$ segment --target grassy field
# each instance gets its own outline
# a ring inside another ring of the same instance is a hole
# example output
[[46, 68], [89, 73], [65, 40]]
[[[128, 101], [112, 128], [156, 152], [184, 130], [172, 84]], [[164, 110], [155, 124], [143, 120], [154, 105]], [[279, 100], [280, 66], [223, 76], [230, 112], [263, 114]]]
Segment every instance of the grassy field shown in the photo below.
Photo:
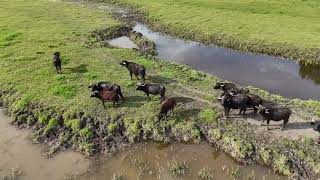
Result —
[[[241, 50], [259, 52], [305, 59], [320, 60], [318, 56], [306, 53], [319, 53], [320, 43], [320, 25], [318, 22], [320, 18], [320, 2], [316, 0], [290, 0], [286, 1], [268, 0], [240, 0], [236, 1], [226, 0], [168, 0], [164, 1], [154, 0], [104, 0], [107, 1], [114, 1], [124, 3], [136, 8], [146, 14], [146, 18], [153, 26], [157, 30], [163, 30], [175, 35], [208, 43], [215, 43], [219, 45], [230, 47]], [[295, 51], [301, 51], [304, 55], [293, 52]], [[309, 49], [316, 48], [312, 50]]]
[[[1, 98], [10, 103], [8, 105], [11, 109], [13, 118], [20, 111], [26, 111], [33, 104], [39, 104], [43, 107], [54, 109], [53, 117], [51, 110], [41, 110], [35, 115], [39, 122], [51, 128], [58, 125], [55, 118], [63, 113], [65, 121], [65, 127], [69, 125], [79, 112], [83, 112], [85, 117], [114, 118], [125, 116], [125, 122], [132, 139], [139, 136], [141, 123], [151, 131], [155, 123], [155, 118], [160, 109], [160, 97], [155, 97], [149, 102], [144, 93], [135, 90], [138, 80], [130, 80], [128, 70], [118, 64], [125, 59], [138, 62], [147, 68], [147, 75], [146, 82], [155, 82], [165, 84], [167, 91], [166, 96], [179, 96], [180, 86], [187, 87], [197, 86], [205, 92], [207, 87], [212, 87], [217, 79], [195, 71], [185, 66], [152, 61], [140, 56], [138, 52], [131, 50], [107, 48], [98, 47], [94, 48], [88, 48], [83, 45], [91, 31], [98, 29], [118, 26], [121, 23], [111, 18], [110, 13], [62, 2], [6, 0], [1, 2], [2, 7], [7, 7], [0, 12], [1, 19], [0, 24], [0, 73], [1, 91], [12, 90], [16, 92], [14, 96], [10, 95]], [[105, 110], [99, 100], [90, 98], [90, 93], [88, 87], [92, 82], [107, 81], [121, 85], [126, 100], [116, 109], [112, 108], [111, 103]], [[175, 125], [179, 128], [193, 129], [195, 121], [181, 121], [181, 119], [196, 119], [203, 106], [191, 104], [177, 109], [177, 114], [166, 123]], [[56, 74], [52, 64], [52, 58], [55, 51], [61, 51], [63, 64], [62, 69], [63, 74]], [[217, 94], [202, 95], [209, 100], [214, 100]], [[214, 118], [216, 113], [213, 109], [208, 112]], [[192, 134], [199, 139], [199, 131]], [[59, 12], [54, 8], [59, 5]], [[165, 137], [159, 135], [160, 139]], [[189, 98], [182, 99], [187, 101]]]
[[[57, 1], [19, 0], [1, 0], [0, 23], [0, 103], [8, 108], [6, 112], [12, 116], [13, 124], [32, 127], [35, 132], [35, 136], [39, 142], [52, 141], [59, 144], [53, 146], [53, 152], [62, 146], [71, 147], [80, 150], [86, 154], [92, 154], [95, 150], [106, 151], [114, 149], [123, 143], [131, 143], [143, 140], [153, 140], [165, 142], [181, 141], [186, 142], [199, 142], [203, 137], [207, 137], [213, 144], [219, 141], [219, 146], [239, 161], [256, 161], [261, 157], [255, 146], [270, 148], [270, 150], [260, 149], [266, 164], [287, 175], [293, 174], [295, 167], [289, 165], [287, 159], [295, 158], [295, 154], [291, 155], [284, 154], [281, 149], [294, 146], [294, 150], [306, 151], [300, 142], [288, 140], [283, 144], [280, 137], [276, 142], [270, 138], [268, 133], [252, 132], [252, 126], [247, 123], [238, 121], [236, 126], [225, 121], [216, 121], [221, 112], [215, 98], [221, 93], [213, 88], [218, 79], [203, 73], [195, 71], [186, 66], [169, 63], [160, 60], [154, 61], [146, 59], [133, 50], [99, 47], [88, 47], [84, 45], [90, 33], [97, 29], [115, 27], [122, 23], [110, 17], [112, 13], [79, 5]], [[135, 91], [138, 80], [130, 80], [128, 71], [118, 64], [125, 59], [137, 62], [144, 65], [147, 69], [147, 76], [146, 81], [164, 84], [167, 90], [166, 96], [175, 97], [179, 103], [172, 116], [163, 121], [158, 122], [155, 118], [160, 109], [160, 97], [153, 97], [149, 102], [143, 92]], [[96, 99], [89, 98], [90, 93], [87, 85], [100, 81], [107, 81], [119, 84], [122, 88], [125, 99], [116, 110], [109, 105], [104, 109], [101, 102]], [[269, 99], [298, 108], [306, 113], [320, 113], [320, 102], [314, 101], [288, 100], [279, 96], [269, 94], [261, 90], [252, 88], [252, 90]], [[52, 64], [52, 56], [55, 51], [61, 51], [63, 64], [62, 69], [63, 74], [56, 74]], [[320, 159], [315, 159], [317, 151], [311, 151], [307, 145], [309, 162], [316, 163]], [[280, 158], [281, 162], [271, 161]], [[269, 147], [272, 140], [273, 147]]]

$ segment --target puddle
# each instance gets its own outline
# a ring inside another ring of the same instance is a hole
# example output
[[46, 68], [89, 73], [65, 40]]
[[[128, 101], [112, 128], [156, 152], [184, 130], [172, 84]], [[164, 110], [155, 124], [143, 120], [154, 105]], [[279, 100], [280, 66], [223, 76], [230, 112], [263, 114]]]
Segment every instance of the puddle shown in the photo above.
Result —
[[18, 179], [27, 180], [45, 180], [43, 179], [50, 180], [65, 179], [65, 177], [74, 176], [80, 175], [86, 172], [89, 167], [90, 161], [84, 158], [82, 154], [70, 150], [59, 153], [52, 158], [48, 159], [42, 156], [45, 149], [45, 145], [36, 144], [32, 143], [31, 138], [31, 132], [25, 129], [19, 130], [12, 126], [9, 122], [9, 118], [3, 115], [2, 111], [0, 110], [0, 180], [6, 176], [10, 176], [12, 178], [11, 173], [12, 175], [13, 170], [22, 171], [22, 176]]
[[[188, 180], [193, 180], [198, 179], [198, 172], [204, 168], [209, 168], [213, 169], [214, 179], [225, 179], [223, 180], [233, 179], [232, 172], [238, 169], [241, 175], [235, 179], [249, 179], [249, 177], [255, 177], [256, 180], [269, 180], [286, 179], [277, 175], [267, 168], [256, 165], [244, 166], [235, 162], [228, 156], [217, 151], [214, 151], [212, 147], [206, 144], [194, 145], [176, 144], [165, 146], [155, 143], [140, 143], [135, 145], [129, 150], [115, 154], [113, 157], [107, 160], [100, 159], [99, 165], [93, 167], [91, 172], [80, 178], [84, 180], [101, 180], [110, 179], [114, 175], [124, 175], [124, 179], [129, 180], [135, 180], [139, 179], [148, 180], [153, 180], [157, 179], [162, 180], [175, 180], [179, 179]], [[174, 160], [182, 162], [185, 161], [188, 168], [186, 175], [179, 178], [172, 175], [168, 168], [168, 163]]]
[[134, 48], [138, 49], [138, 46], [134, 43], [127, 37], [125, 36], [121, 36], [123, 37], [116, 38], [109, 41], [107, 42], [112, 46], [122, 48], [132, 49]]
[[134, 30], [140, 32], [145, 36], [155, 42], [158, 54], [158, 58], [170, 61], [174, 61], [181, 64], [185, 64], [195, 69], [212, 74], [223, 79], [235, 82], [240, 85], [247, 86], [251, 85], [265, 90], [269, 92], [291, 98], [308, 99], [320, 100], [320, 65], [303, 65], [291, 60], [271, 56], [250, 54], [224, 48], [220, 48], [215, 46], [210, 47], [203, 44], [191, 41], [186, 41], [178, 39], [158, 33], [152, 31], [144, 25], [138, 23], [134, 28]]

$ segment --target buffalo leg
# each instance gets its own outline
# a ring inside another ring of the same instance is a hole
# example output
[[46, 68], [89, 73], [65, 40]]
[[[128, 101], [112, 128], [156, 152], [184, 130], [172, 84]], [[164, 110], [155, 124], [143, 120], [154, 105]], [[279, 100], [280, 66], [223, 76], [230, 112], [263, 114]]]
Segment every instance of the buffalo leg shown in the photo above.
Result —
[[263, 124], [266, 119], [264, 117], [263, 120], [260, 126], [263, 126]]
[[121, 99], [123, 100], [123, 95], [121, 91], [120, 90], [117, 92]]
[[56, 71], [59, 75], [59, 70], [58, 66], [55, 66]]
[[226, 118], [228, 118], [230, 109], [226, 108], [225, 109], [225, 114]]
[[244, 116], [246, 113], [246, 108], [241, 108], [239, 112], [239, 114], [240, 116], [242, 111]]
[[270, 130], [269, 127], [270, 120], [268, 118], [267, 123], [267, 130]]
[[61, 66], [58, 66], [60, 73], [61, 75], [62, 73]]
[[132, 72], [130, 72], [130, 77], [132, 81]]
[[286, 124], [287, 124], [288, 120], [289, 119], [285, 119], [282, 126], [281, 131], [283, 131]]
[[149, 101], [150, 99], [149, 93], [146, 93], [146, 94], [148, 98]]

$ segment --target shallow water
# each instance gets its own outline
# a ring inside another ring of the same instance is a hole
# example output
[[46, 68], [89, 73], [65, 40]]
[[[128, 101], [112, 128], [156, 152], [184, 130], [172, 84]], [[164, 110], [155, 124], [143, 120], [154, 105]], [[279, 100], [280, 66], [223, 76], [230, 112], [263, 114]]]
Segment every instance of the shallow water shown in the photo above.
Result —
[[251, 85], [275, 94], [279, 94], [286, 97], [304, 99], [311, 99], [320, 100], [320, 65], [303, 65], [291, 60], [271, 56], [250, 54], [224, 48], [220, 48], [215, 46], [210, 47], [196, 42], [182, 40], [158, 33], [152, 31], [144, 25], [138, 23], [134, 28], [134, 30], [142, 33], [142, 34], [155, 42], [158, 54], [158, 58], [179, 63], [188, 65], [193, 68], [201, 71], [206, 72], [227, 80], [232, 81], [238, 84], [245, 86]]
[[138, 48], [138, 46], [131, 41], [128, 37], [127, 37], [124, 36], [120, 37], [110, 40], [108, 43], [112, 46], [123, 48], [130, 49], [134, 48]]
[[82, 154], [70, 150], [59, 153], [52, 158], [48, 159], [41, 155], [45, 152], [46, 146], [32, 143], [31, 138], [31, 132], [23, 129], [19, 130], [12, 126], [8, 117], [4, 116], [1, 110], [0, 111], [0, 178], [9, 177], [13, 178], [12, 175], [14, 171], [19, 171], [23, 174], [18, 178], [24, 180], [51, 180], [64, 179], [65, 177], [81, 175], [87, 171], [89, 167], [90, 161], [84, 158]]
[[[286, 179], [277, 175], [267, 168], [255, 165], [245, 166], [236, 163], [228, 156], [223, 153], [216, 151], [210, 146], [206, 144], [194, 145], [178, 144], [168, 145], [164, 145], [148, 142], [150, 143], [138, 143], [128, 150], [116, 153], [111, 159], [105, 160], [101, 156], [97, 166], [93, 166], [91, 172], [82, 177], [83, 180], [101, 180], [110, 179], [114, 175], [123, 175], [126, 180], [135, 180], [139, 179], [148, 180], [153, 180], [157, 179], [162, 180], [174, 180], [178, 179], [191, 180], [197, 179], [199, 171], [204, 168], [209, 168], [213, 169], [214, 179], [225, 179], [223, 180], [233, 179], [232, 172], [239, 168], [240, 176], [235, 179], [247, 179], [250, 177], [255, 177], [254, 179], [274, 180], [281, 179]], [[173, 176], [169, 170], [168, 163], [174, 161], [172, 160], [183, 162], [185, 161], [188, 168], [186, 176], [178, 177]]]

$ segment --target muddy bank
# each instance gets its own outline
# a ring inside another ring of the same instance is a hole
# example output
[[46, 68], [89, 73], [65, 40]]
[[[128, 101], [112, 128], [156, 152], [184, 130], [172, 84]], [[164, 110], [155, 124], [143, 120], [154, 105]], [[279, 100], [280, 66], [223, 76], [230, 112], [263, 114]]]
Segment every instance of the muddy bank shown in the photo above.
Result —
[[[116, 37], [118, 41], [124, 41], [121, 43], [127, 43], [132, 44], [128, 47], [135, 49], [139, 51], [141, 55], [154, 57], [156, 54], [157, 56], [156, 48], [154, 42], [150, 40], [140, 33], [133, 30], [132, 27], [131, 28], [129, 24], [127, 25], [119, 25], [117, 26], [104, 29], [94, 30], [96, 31], [91, 32], [87, 39], [84, 43], [84, 46], [93, 48], [96, 47], [110, 47], [108, 48], [116, 47], [119, 42], [115, 41]], [[133, 42], [131, 42], [125, 39], [128, 38]]]
[[[268, 169], [257, 165], [251, 165], [247, 166], [234, 162], [231, 158], [220, 152], [215, 150], [210, 146], [204, 143], [195, 145], [177, 144], [167, 145], [148, 142], [150, 143], [138, 143], [134, 145], [128, 150], [118, 152], [110, 158], [100, 157], [96, 163], [97, 165], [92, 167], [88, 174], [84, 175], [79, 179], [97, 179], [95, 180], [111, 179], [111, 177], [123, 177], [123, 179], [132, 180], [137, 179], [152, 180], [156, 179], [161, 180], [165, 180], [182, 179], [187, 180], [202, 179], [199, 177], [207, 177], [207, 179], [255, 179], [276, 180], [287, 179], [275, 174]], [[186, 166], [180, 169], [184, 171], [185, 175], [173, 175], [175, 171], [171, 171], [176, 167], [171, 165], [175, 163], [181, 163]]]
[[10, 124], [10, 119], [6, 116], [4, 116], [2, 110], [0, 110], [0, 149], [0, 178], [7, 179], [26, 179], [41, 180], [46, 179], [51, 180], [62, 179], [83, 174], [88, 170], [90, 162], [83, 157], [82, 154], [69, 150], [62, 153], [58, 153], [53, 158], [47, 159], [43, 154], [46, 150], [46, 146], [42, 144], [34, 144], [31, 140], [31, 130], [21, 130], [17, 129]]
[[[0, 98], [2, 105], [6, 107], [6, 111], [13, 119], [12, 123], [16, 126], [21, 128], [26, 127], [32, 128], [34, 132], [34, 139], [41, 143], [45, 142], [51, 144], [51, 148], [46, 154], [51, 157], [55, 152], [72, 147], [74, 149], [82, 151], [85, 155], [89, 156], [98, 152], [107, 153], [115, 152], [119, 149], [141, 141], [153, 140], [163, 142], [171, 142], [198, 143], [204, 140], [209, 142], [231, 156], [237, 161], [246, 164], [258, 163], [272, 167], [276, 171], [284, 175], [296, 177], [314, 178], [318, 177], [320, 160], [320, 153], [312, 141], [300, 140], [292, 140], [281, 137], [276, 137], [259, 129], [254, 125], [242, 120], [226, 121], [218, 117], [211, 116], [212, 110], [208, 109], [204, 110], [198, 121], [191, 121], [186, 124], [171, 124], [164, 121], [160, 122], [156, 121], [151, 117], [147, 117], [142, 121], [136, 121], [127, 119], [124, 115], [102, 117], [98, 115], [94, 117], [87, 116], [85, 112], [80, 112], [76, 114], [65, 114], [48, 106], [43, 107], [39, 104], [28, 103], [22, 108], [17, 108], [20, 99], [17, 93], [12, 91], [8, 92], [2, 92]], [[200, 106], [205, 105], [200, 102]]]

